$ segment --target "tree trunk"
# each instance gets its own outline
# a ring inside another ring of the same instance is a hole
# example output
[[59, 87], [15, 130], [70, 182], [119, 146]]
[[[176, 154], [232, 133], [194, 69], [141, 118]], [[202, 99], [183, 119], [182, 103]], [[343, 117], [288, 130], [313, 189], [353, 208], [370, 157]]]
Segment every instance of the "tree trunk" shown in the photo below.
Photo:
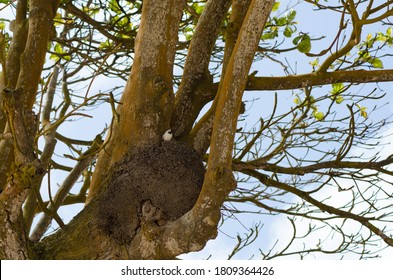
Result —
[[160, 142], [162, 134], [170, 127], [170, 120], [174, 101], [172, 79], [173, 64], [178, 36], [178, 29], [185, 1], [181, 0], [152, 1], [148, 0], [143, 2], [142, 18], [135, 44], [135, 58], [127, 84], [117, 109], [119, 120], [113, 125], [106, 141], [106, 147], [99, 155], [96, 168], [94, 173], [87, 203], [98, 193], [103, 180], [108, 173], [111, 166], [122, 158], [125, 153], [131, 148]]

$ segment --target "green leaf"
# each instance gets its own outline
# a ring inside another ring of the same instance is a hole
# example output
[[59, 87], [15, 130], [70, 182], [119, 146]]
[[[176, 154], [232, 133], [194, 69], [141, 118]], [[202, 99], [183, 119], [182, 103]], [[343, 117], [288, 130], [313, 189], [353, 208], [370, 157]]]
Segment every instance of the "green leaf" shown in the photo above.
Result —
[[324, 117], [324, 113], [317, 111], [316, 109], [313, 113], [314, 118], [319, 121], [323, 119]]
[[273, 20], [275, 21], [276, 25], [281, 26], [283, 26], [287, 24], [287, 19], [286, 17], [282, 17], [280, 18], [274, 17]]
[[292, 42], [293, 42], [294, 45], [297, 45], [299, 41], [302, 37], [302, 35], [295, 37]]
[[359, 54], [359, 58], [365, 61], [367, 61], [370, 57], [371, 59], [371, 55], [369, 51], [367, 50], [361, 50], [357, 53]]
[[335, 101], [337, 104], [341, 104], [344, 100], [344, 98], [343, 97], [338, 95], [337, 97], [336, 95]]
[[65, 60], [69, 61], [71, 60], [71, 56], [66, 54], [66, 53], [63, 49], [60, 44], [56, 44], [54, 48], [54, 50], [55, 54], [51, 54], [50, 57], [51, 60], [57, 61], [61, 59], [65, 59]]
[[110, 0], [109, 5], [109, 9], [111, 10], [117, 14], [121, 14], [122, 12], [120, 6], [119, 6], [117, 1], [115, 0]]
[[284, 36], [288, 38], [292, 36], [293, 32], [293, 30], [288, 26], [286, 26], [286, 27], [283, 34], [284, 34]]
[[308, 63], [313, 67], [314, 70], [317, 66], [318, 68], [319, 62], [319, 58], [316, 58], [316, 59]]
[[332, 84], [332, 90], [329, 92], [333, 95], [337, 95], [343, 92], [344, 91], [344, 87], [343, 83], [336, 83]]
[[361, 106], [358, 104], [355, 105], [359, 108], [360, 112], [360, 114], [363, 118], [367, 118], [368, 116], [367, 111], [367, 107]]
[[262, 36], [261, 39], [264, 40], [273, 39], [277, 37], [278, 35], [278, 28], [276, 26], [272, 26], [274, 27], [271, 27], [269, 31], [265, 31]]
[[281, 3], [279, 2], [275, 2], [273, 6], [272, 11], [273, 12], [279, 9]]
[[104, 49], [108, 48], [113, 45], [113, 42], [112, 42], [107, 39], [107, 40], [103, 42], [99, 45], [99, 49]]
[[386, 32], [386, 35], [389, 37], [391, 37], [392, 33], [392, 29], [393, 28], [389, 27]]
[[309, 53], [311, 49], [311, 41], [309, 36], [304, 34], [301, 40], [297, 45], [297, 49], [302, 53]]
[[57, 26], [62, 25], [66, 22], [62, 17], [60, 13], [56, 13], [56, 15], [54, 19], [54, 25]]
[[344, 92], [347, 88], [345, 88], [343, 83], [336, 83], [332, 84], [332, 89], [329, 93], [333, 96], [329, 97], [336, 102], [338, 104], [342, 103], [344, 100], [344, 99], [340, 94]]
[[381, 69], [383, 68], [383, 64], [382, 62], [379, 58], [375, 58], [371, 61], [373, 62], [371, 63], [374, 68], [378, 68]]
[[374, 36], [370, 33], [369, 33], [366, 38], [366, 44], [368, 48], [371, 48], [374, 42]]
[[192, 39], [192, 35], [194, 34], [186, 33], [188, 34], [185, 34], [186, 41], [190, 41]]
[[56, 61], [60, 60], [60, 57], [59, 56], [55, 54], [51, 54], [49, 58], [52, 60], [58, 62]]
[[297, 12], [295, 10], [291, 10], [287, 16], [288, 20], [288, 22], [291, 22], [295, 19], [296, 15]]
[[195, 2], [192, 6], [196, 13], [200, 15], [200, 13], [201, 15], [204, 9], [205, 5], [196, 3]]
[[200, 5], [199, 4], [195, 10], [197, 14], [202, 14], [203, 10], [204, 10], [204, 6]]
[[91, 7], [85, 7], [83, 6], [82, 10], [89, 15], [92, 16], [98, 13], [99, 13], [100, 9], [100, 8], [95, 6]]
[[65, 53], [64, 52], [61, 46], [59, 45], [61, 44], [56, 44], [54, 48], [54, 51], [59, 54]]

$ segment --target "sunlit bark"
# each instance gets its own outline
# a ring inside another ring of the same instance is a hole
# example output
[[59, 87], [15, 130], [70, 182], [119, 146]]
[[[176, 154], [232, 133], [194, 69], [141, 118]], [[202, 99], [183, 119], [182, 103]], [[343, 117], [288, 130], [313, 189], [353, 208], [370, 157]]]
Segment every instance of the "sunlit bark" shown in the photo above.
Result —
[[99, 189], [103, 179], [107, 174], [110, 167], [121, 158], [130, 147], [141, 146], [159, 142], [163, 133], [170, 128], [170, 119], [173, 108], [174, 98], [173, 94], [172, 75], [176, 44], [178, 40], [178, 28], [184, 4], [184, 0], [170, 1], [145, 1], [143, 5], [141, 24], [136, 40], [135, 58], [131, 73], [117, 110], [120, 119], [114, 123], [109, 134], [105, 148], [100, 154], [89, 192], [89, 199], [95, 196]]

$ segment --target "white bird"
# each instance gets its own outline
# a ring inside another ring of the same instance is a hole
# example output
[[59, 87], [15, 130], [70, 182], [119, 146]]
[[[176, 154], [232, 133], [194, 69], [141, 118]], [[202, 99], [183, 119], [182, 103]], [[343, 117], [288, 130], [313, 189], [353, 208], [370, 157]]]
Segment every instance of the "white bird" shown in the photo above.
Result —
[[169, 129], [163, 134], [162, 139], [165, 141], [169, 141], [171, 140], [173, 136], [172, 131], [173, 130]]

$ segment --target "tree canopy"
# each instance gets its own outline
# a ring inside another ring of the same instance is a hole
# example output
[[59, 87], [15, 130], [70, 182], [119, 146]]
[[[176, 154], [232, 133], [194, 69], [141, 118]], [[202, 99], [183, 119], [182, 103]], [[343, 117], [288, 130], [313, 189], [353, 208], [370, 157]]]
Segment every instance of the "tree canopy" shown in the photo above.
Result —
[[[331, 0], [276, 1], [272, 0], [164, 0], [160, 1], [94, 0], [18, 0], [0, 1], [0, 102], [0, 258], [6, 259], [165, 259], [200, 250], [221, 231], [237, 240], [227, 258], [232, 258], [250, 244], [257, 245], [258, 251], [252, 252], [254, 258], [270, 259], [291, 256], [304, 257], [329, 255], [372, 258], [393, 245], [392, 167], [393, 155], [389, 150], [390, 108], [387, 83], [393, 81], [393, 64], [391, 60], [393, 1]], [[289, 233], [290, 237], [274, 236], [263, 228], [279, 220], [282, 233]], [[71, 222], [64, 221], [68, 207], [76, 205], [79, 212]], [[244, 225], [244, 233], [230, 232], [232, 223]], [[162, 137], [170, 128], [174, 139], [165, 142]]]

